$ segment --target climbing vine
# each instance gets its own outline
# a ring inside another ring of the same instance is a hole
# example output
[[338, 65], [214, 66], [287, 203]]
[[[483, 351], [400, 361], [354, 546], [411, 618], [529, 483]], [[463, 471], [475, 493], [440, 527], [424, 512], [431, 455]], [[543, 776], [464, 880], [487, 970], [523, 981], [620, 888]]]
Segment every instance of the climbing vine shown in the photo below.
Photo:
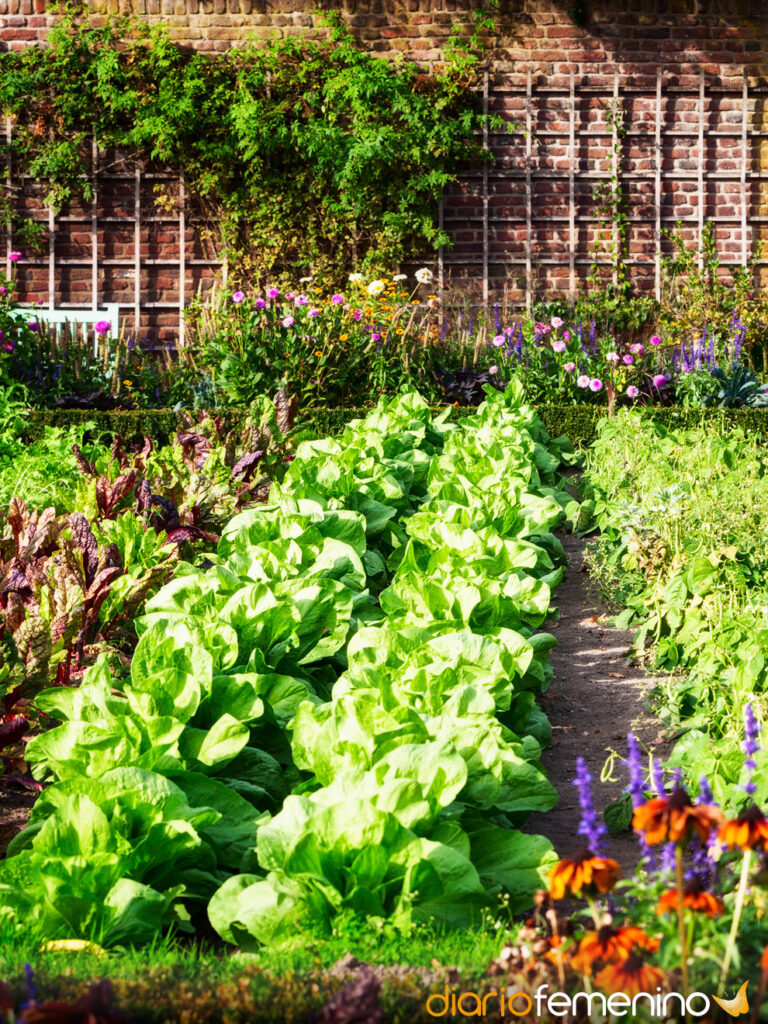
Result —
[[356, 43], [336, 12], [321, 15], [328, 35], [323, 39], [293, 38], [237, 48], [216, 56], [177, 47], [162, 28], [115, 16], [96, 28], [71, 6], [50, 34], [50, 45], [0, 55], [0, 105], [15, 121], [10, 157], [21, 171], [46, 184], [46, 200], [58, 208], [91, 196], [88, 174], [92, 138], [104, 152], [126, 154], [167, 167], [184, 176], [186, 190], [196, 198], [231, 265], [252, 279], [282, 268], [341, 274], [355, 261], [371, 267], [395, 264], [406, 255], [450, 242], [436, 221], [439, 196], [465, 160], [489, 157], [475, 135], [484, 122], [473, 91], [488, 16], [476, 16], [470, 37], [452, 36], [444, 64], [430, 74], [404, 58], [391, 62], [373, 57]]

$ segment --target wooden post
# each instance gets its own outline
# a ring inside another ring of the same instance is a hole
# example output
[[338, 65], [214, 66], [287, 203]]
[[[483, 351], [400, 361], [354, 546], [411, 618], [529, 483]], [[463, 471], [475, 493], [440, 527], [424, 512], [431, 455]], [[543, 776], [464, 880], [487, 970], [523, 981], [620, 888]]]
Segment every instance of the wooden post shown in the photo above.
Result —
[[186, 197], [184, 176], [182, 172], [180, 179], [179, 243], [179, 348], [183, 347], [185, 339], [185, 278], [186, 274], [185, 243], [186, 226], [185, 215], [185, 205]]
[[135, 335], [137, 342], [140, 329], [141, 303], [141, 169], [137, 162], [134, 173], [134, 327]]
[[[482, 287], [483, 301], [487, 304], [489, 293], [489, 198], [488, 161], [484, 160], [483, 164], [482, 195], [483, 223], [483, 282]], [[488, 119], [489, 107], [489, 72], [485, 70], [483, 84], [483, 146], [487, 150], [489, 142]]]
[[[92, 190], [91, 213], [91, 298], [93, 311], [98, 309], [98, 185], [97, 179], [98, 157], [98, 149], [95, 135], [92, 140]], [[94, 330], [93, 351], [94, 359], [98, 354], [99, 338]]]
[[657, 69], [656, 92], [655, 125], [655, 219], [654, 234], [655, 252], [654, 256], [655, 264], [655, 297], [658, 302], [661, 298], [661, 205], [662, 201], [661, 184], [662, 150], [661, 134], [662, 114], [662, 70], [660, 65]]
[[[618, 193], [619, 184], [618, 179], [619, 166], [618, 155], [618, 138], [617, 121], [619, 114], [619, 82], [618, 71], [614, 71], [613, 98], [613, 111], [611, 141], [612, 145], [612, 171], [614, 194]], [[618, 261], [620, 254], [621, 239], [618, 225], [614, 220], [613, 234], [615, 257], [613, 271], [613, 284], [618, 286]]]
[[12, 200], [12, 174], [11, 155], [12, 133], [12, 118], [8, 116], [5, 123], [6, 146], [8, 147], [6, 177], [7, 197], [9, 205], [6, 223], [6, 243], [7, 247], [6, 258], [6, 275], [10, 277], [12, 270], [12, 264], [9, 258], [10, 253], [13, 248]]
[[[441, 245], [438, 250], [438, 292], [442, 304], [444, 289], [444, 247]], [[444, 198], [441, 194], [438, 211], [439, 229], [441, 233], [444, 229]]]
[[531, 173], [532, 151], [532, 115], [531, 111], [532, 95], [532, 83], [531, 70], [528, 68], [526, 75], [526, 142], [525, 165], [525, 207], [526, 225], [525, 246], [526, 308], [530, 310], [532, 303], [532, 286], [531, 279], [532, 275], [531, 244], [532, 218], [532, 184]]
[[705, 110], [705, 79], [703, 67], [701, 68], [699, 79], [699, 116], [698, 149], [698, 215], [699, 245], [698, 262], [699, 270], [703, 270], [703, 250], [702, 243], [704, 223], [705, 198], [704, 189], [704, 132]]
[[570, 73], [569, 102], [569, 175], [568, 179], [569, 195], [569, 289], [571, 299], [575, 299], [576, 286], [575, 275], [575, 256], [576, 242], [575, 219], [575, 95], [574, 73], [572, 69]]
[[749, 250], [747, 234], [748, 230], [748, 200], [747, 177], [749, 166], [748, 133], [748, 85], [747, 70], [745, 67], [743, 71], [742, 96], [742, 150], [741, 173], [741, 219], [742, 241], [742, 264], [745, 268], [748, 264]]
[[49, 205], [48, 210], [48, 229], [49, 233], [48, 244], [48, 288], [49, 298], [48, 305], [50, 310], [55, 309], [55, 217], [53, 205]]

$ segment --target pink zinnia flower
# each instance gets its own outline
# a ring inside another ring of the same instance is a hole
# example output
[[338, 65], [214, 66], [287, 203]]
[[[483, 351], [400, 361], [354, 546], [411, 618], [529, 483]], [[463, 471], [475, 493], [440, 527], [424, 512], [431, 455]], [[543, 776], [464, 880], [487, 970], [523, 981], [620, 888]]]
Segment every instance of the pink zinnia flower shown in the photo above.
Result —
[[631, 365], [634, 363], [634, 359], [632, 355], [626, 354], [622, 358], [622, 362], [626, 365]]
[[589, 386], [590, 390], [594, 392], [598, 392], [602, 389], [603, 385], [602, 380], [595, 378], [590, 381]]
[[561, 340], [555, 340], [552, 344], [553, 351], [559, 354], [565, 352], [567, 347], [565, 341]]
[[589, 388], [591, 380], [588, 375], [582, 374], [577, 379], [577, 386], [581, 388]]
[[268, 294], [269, 298], [274, 299], [278, 298], [280, 294], [279, 290], [273, 287], [268, 290]]
[[667, 377], [663, 374], [658, 374], [653, 377], [652, 382], [655, 388], [661, 388], [667, 381]]
[[307, 316], [311, 318], [317, 317], [321, 312], [319, 308], [313, 307], [308, 311]]
[[0, 286], [0, 294], [4, 295], [7, 294], [7, 290], [4, 286]]
[[570, 341], [571, 337], [571, 332], [567, 330], [566, 329], [563, 333], [563, 338], [566, 342]]
[[36, 321], [32, 320], [30, 320], [27, 325], [30, 330], [34, 332], [38, 331], [38, 325]]
[[655, 347], [658, 347], [662, 341], [660, 337], [655, 335], [650, 338], [650, 344]]
[[505, 343], [506, 339], [504, 334], [497, 334], [492, 340], [492, 345], [496, 347], [501, 347]]
[[636, 398], [639, 394], [639, 389], [634, 385], [629, 385], [626, 389], [626, 395], [630, 398]]
[[617, 352], [613, 351], [606, 354], [606, 361], [613, 363], [618, 363], [620, 358]]
[[246, 297], [244, 292], [238, 290], [233, 293], [232, 297], [232, 301], [236, 304], [240, 304], [244, 301]]
[[255, 308], [260, 310], [266, 308], [266, 301], [260, 298], [255, 301], [254, 306]]
[[13, 263], [21, 261], [23, 258], [23, 254], [19, 251], [11, 251], [8, 256], [8, 260]]
[[576, 364], [572, 362], [568, 362], [564, 364], [563, 369], [567, 372], [573, 372], [576, 368]]
[[641, 343], [637, 343], [630, 346], [630, 351], [634, 354], [642, 355], [644, 352], [644, 347]]
[[307, 295], [301, 294], [295, 297], [295, 304], [298, 306], [303, 306], [307, 305], [309, 301]]
[[334, 294], [331, 298], [331, 303], [338, 305], [342, 304], [344, 300], [343, 295], [339, 294]]
[[281, 321], [283, 327], [288, 328], [292, 327], [294, 325], [295, 321], [292, 316], [288, 315]]
[[497, 374], [499, 369], [498, 366], [494, 364], [489, 369], [489, 374], [493, 375]]
[[362, 309], [354, 309], [351, 313], [353, 319], [357, 321], [361, 320], [362, 314]]
[[105, 335], [111, 332], [111, 325], [109, 321], [99, 321], [95, 323], [94, 328], [95, 333], [99, 335]]
[[285, 299], [288, 301], [293, 301], [293, 300], [295, 296], [295, 292], [291, 291], [285, 293]]
[[551, 319], [551, 325], [553, 329], [558, 329], [563, 326], [564, 322], [560, 317], [556, 316]]
[[377, 342], [382, 339], [381, 338], [381, 334], [377, 332], [375, 332], [371, 334], [371, 341], [376, 342]]

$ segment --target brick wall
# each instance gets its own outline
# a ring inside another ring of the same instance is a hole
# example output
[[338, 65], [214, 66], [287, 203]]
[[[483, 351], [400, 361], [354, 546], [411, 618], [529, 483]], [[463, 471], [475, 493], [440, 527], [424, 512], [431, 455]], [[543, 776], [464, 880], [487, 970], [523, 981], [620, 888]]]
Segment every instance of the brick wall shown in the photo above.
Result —
[[[501, 0], [489, 63], [488, 108], [533, 132], [490, 137], [496, 160], [487, 171], [470, 167], [444, 199], [444, 222], [455, 243], [440, 261], [447, 283], [452, 275], [492, 296], [504, 291], [522, 301], [536, 290], [569, 291], [585, 278], [598, 232], [594, 189], [600, 172], [609, 177], [615, 165], [606, 108], [617, 87], [627, 132], [621, 141], [618, 167], [628, 212], [630, 270], [637, 286], [652, 291], [658, 286], [657, 233], [682, 217], [687, 235], [694, 241], [702, 219], [719, 218], [717, 233], [723, 257], [738, 263], [768, 231], [768, 182], [761, 177], [768, 153], [768, 4], [761, 0], [585, 0], [588, 24], [577, 28], [567, 14], [573, 0]], [[158, 223], [150, 182], [142, 182], [140, 230], [133, 224], [135, 189], [130, 181], [103, 186], [98, 233], [99, 301], [121, 301], [128, 316], [136, 309], [136, 250], [140, 261], [141, 330], [173, 334], [178, 323], [179, 219], [175, 210]], [[175, 40], [203, 50], [223, 50], [253, 35], [263, 38], [319, 31], [313, 2], [270, 0], [107, 0], [105, 9], [164, 23]], [[453, 23], [469, 26], [473, 7], [464, 0], [345, 0], [340, 9], [352, 32], [374, 52], [388, 58], [401, 52], [424, 63], [438, 62]], [[56, 304], [90, 301], [92, 237], [85, 222], [92, 211], [72, 211], [56, 225]], [[42, 45], [53, 19], [44, 0], [0, 0], [0, 48]], [[195, 210], [188, 210], [184, 226], [185, 298], [218, 271], [210, 245], [195, 234]], [[22, 274], [26, 300], [48, 299], [46, 252]], [[745, 81], [748, 90], [746, 128], [743, 114]], [[30, 186], [28, 203], [40, 202]], [[662, 154], [657, 175], [656, 142]]]

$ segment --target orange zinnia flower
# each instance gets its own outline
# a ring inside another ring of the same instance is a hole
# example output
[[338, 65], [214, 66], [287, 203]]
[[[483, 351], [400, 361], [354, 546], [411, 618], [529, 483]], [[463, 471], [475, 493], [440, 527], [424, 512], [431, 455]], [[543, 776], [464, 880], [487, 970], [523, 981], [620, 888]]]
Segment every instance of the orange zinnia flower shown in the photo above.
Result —
[[549, 873], [549, 891], [553, 899], [562, 899], [567, 889], [572, 894], [577, 895], [586, 889], [603, 893], [611, 891], [621, 875], [618, 863], [614, 860], [594, 855], [591, 850], [585, 849], [580, 851], [571, 859], [561, 859]]
[[588, 932], [580, 941], [578, 951], [571, 961], [573, 968], [586, 975], [591, 975], [593, 964], [598, 960], [608, 963], [626, 959], [636, 946], [655, 952], [659, 945], [658, 940], [652, 938], [639, 928], [631, 926], [616, 929], [611, 924], [603, 926], [598, 932]]
[[693, 805], [685, 789], [677, 787], [670, 796], [651, 799], [635, 808], [633, 819], [633, 826], [636, 831], [645, 833], [646, 842], [651, 845], [669, 841], [676, 843], [686, 841], [695, 830], [702, 843], [706, 843], [711, 830], [723, 820], [722, 812], [715, 806], [703, 804]]
[[725, 822], [721, 827], [718, 834], [719, 841], [730, 848], [739, 847], [744, 850], [757, 848], [768, 849], [768, 819], [754, 803], [736, 818]]
[[[710, 918], [719, 915], [724, 909], [723, 902], [710, 893], [703, 890], [699, 880], [695, 878], [687, 882], [684, 888], [683, 905], [696, 912], [701, 912]], [[657, 906], [657, 914], [662, 915], [668, 911], [677, 912], [678, 906], [678, 889], [674, 888], [667, 891], [662, 895]]]
[[625, 959], [606, 965], [596, 977], [596, 983], [604, 991], [610, 994], [622, 992], [632, 998], [640, 992], [653, 992], [665, 982], [665, 975], [660, 969], [647, 965], [637, 954], [632, 953]]

